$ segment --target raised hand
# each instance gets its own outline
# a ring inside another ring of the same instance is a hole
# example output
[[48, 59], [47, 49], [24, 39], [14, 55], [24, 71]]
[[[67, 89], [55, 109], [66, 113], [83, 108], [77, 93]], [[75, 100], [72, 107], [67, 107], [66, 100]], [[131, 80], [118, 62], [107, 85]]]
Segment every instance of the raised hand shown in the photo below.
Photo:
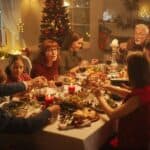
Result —
[[47, 86], [48, 84], [48, 83], [47, 79], [43, 76], [40, 76], [36, 77], [33, 79], [29, 81], [31, 86], [34, 87], [38, 87]]
[[53, 106], [49, 106], [47, 109], [51, 112], [52, 116], [53, 117], [57, 117], [57, 116], [60, 111], [60, 106], [58, 105], [51, 105]]

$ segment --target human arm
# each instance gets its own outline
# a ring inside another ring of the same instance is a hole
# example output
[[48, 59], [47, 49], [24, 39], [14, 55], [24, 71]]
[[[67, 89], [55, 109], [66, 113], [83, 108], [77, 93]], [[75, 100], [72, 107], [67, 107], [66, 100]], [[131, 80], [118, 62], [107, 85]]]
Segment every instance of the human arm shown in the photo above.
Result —
[[76, 72], [80, 70], [80, 68], [87, 68], [90, 64], [88, 60], [83, 60], [85, 59], [81, 60], [81, 62], [76, 66], [70, 69], [70, 72]]
[[45, 84], [46, 82], [47, 84], [47, 81], [44, 77], [40, 76], [38, 77], [37, 77], [28, 81], [19, 82], [13, 83], [4, 84], [0, 84], [0, 97], [5, 96], [9, 96], [18, 92], [22, 92], [27, 90], [35, 86], [41, 86]]
[[52, 117], [56, 117], [60, 109], [61, 108], [57, 105], [53, 105], [42, 112], [35, 115], [31, 117], [27, 118], [19, 118], [2, 115], [2, 112], [0, 115], [0, 123], [1, 121], [0, 128], [0, 132], [11, 133], [31, 133], [41, 129], [43, 127], [49, 123], [49, 119]]
[[140, 105], [140, 101], [138, 97], [132, 97], [128, 99], [128, 101], [122, 104], [118, 107], [114, 109], [110, 107], [106, 100], [105, 101], [104, 97], [100, 97], [98, 98], [100, 103], [100, 104], [102, 108], [105, 112], [110, 118], [110, 119], [114, 119], [122, 117], [127, 115], [131, 113], [137, 109]]
[[120, 43], [118, 50], [116, 52], [116, 60], [118, 63], [123, 64], [126, 62], [127, 52], [128, 54], [127, 46], [127, 42], [122, 42], [124, 43]]
[[109, 91], [113, 94], [115, 94], [121, 97], [125, 97], [132, 91], [130, 89], [124, 88], [118, 86], [114, 86], [110, 84], [105, 84], [107, 85], [103, 85], [103, 87], [104, 89]]
[[5, 84], [0, 84], [0, 97], [4, 96], [8, 96], [14, 94], [18, 92], [22, 92], [26, 90], [26, 84], [25, 86], [24, 82], [15, 82], [17, 83]]
[[99, 63], [99, 59], [95, 58], [90, 60], [92, 61], [90, 63], [91, 65], [95, 65]]

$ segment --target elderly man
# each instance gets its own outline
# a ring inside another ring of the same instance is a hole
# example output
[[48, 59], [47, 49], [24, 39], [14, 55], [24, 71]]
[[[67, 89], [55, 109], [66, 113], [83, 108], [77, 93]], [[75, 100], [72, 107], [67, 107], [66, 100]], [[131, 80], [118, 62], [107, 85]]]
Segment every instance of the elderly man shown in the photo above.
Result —
[[149, 35], [149, 29], [147, 25], [143, 24], [138, 24], [135, 26], [134, 37], [130, 39], [126, 42], [124, 43], [120, 43], [120, 47], [117, 53], [117, 58], [116, 58], [118, 63], [125, 63], [126, 59], [126, 57], [129, 51], [143, 51], [144, 45], [145, 42]]

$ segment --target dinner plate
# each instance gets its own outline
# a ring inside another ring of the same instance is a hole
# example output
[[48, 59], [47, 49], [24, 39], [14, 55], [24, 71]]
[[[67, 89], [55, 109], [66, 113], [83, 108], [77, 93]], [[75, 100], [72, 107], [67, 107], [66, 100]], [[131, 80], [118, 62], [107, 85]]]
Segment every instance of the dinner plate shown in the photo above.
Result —
[[111, 83], [112, 85], [121, 86], [123, 84], [129, 85], [129, 83], [128, 79], [122, 78], [113, 78], [115, 79], [111, 79]]

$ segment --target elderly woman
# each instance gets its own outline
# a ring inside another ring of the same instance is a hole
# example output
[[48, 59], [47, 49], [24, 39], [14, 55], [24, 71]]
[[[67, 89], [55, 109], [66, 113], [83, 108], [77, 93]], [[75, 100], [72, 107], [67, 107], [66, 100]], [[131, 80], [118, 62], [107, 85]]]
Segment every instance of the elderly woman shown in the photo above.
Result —
[[41, 51], [39, 56], [35, 62], [33, 63], [33, 67], [31, 73], [31, 77], [35, 77], [40, 75], [44, 76], [49, 80], [53, 80], [57, 78], [59, 73], [59, 50], [60, 48], [57, 42], [53, 40], [48, 39], [44, 41], [41, 45]]

